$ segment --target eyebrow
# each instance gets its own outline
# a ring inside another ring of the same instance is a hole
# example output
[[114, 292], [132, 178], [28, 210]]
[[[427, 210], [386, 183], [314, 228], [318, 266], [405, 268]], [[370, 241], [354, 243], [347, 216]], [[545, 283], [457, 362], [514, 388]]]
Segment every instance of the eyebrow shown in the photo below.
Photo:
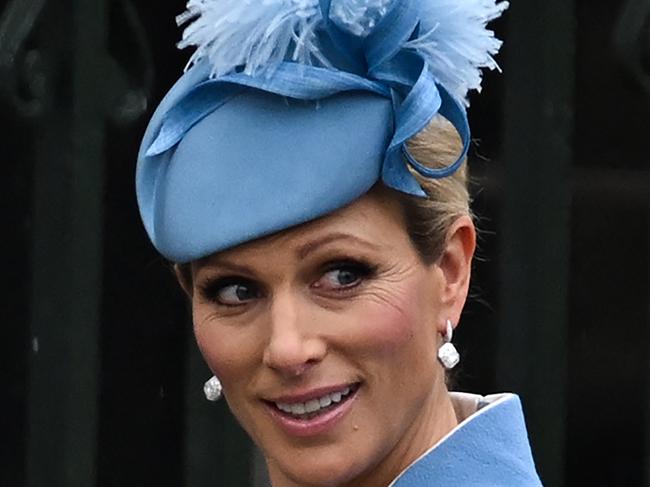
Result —
[[[299, 246], [296, 250], [296, 254], [299, 259], [303, 259], [320, 248], [336, 241], [351, 241], [366, 246], [375, 250], [380, 248], [378, 245], [355, 236], [351, 234], [340, 232], [336, 232], [327, 235], [321, 238], [315, 238]], [[199, 264], [199, 269], [205, 266], [212, 266], [220, 268], [224, 270], [243, 275], [252, 275], [253, 271], [249, 267], [231, 262], [218, 256], [212, 256], [201, 260]]]
[[245, 266], [230, 262], [226, 260], [222, 260], [220, 257], [212, 257], [199, 264], [199, 270], [204, 267], [211, 266], [217, 267], [226, 271], [232, 272], [236, 274], [247, 275], [253, 274], [252, 273], [251, 269]]
[[308, 242], [298, 247], [295, 254], [301, 259], [306, 258], [311, 253], [321, 247], [336, 241], [343, 240], [351, 241], [371, 248], [377, 250], [379, 246], [363, 239], [357, 237], [351, 234], [343, 233], [331, 233], [322, 238], [318, 238]]

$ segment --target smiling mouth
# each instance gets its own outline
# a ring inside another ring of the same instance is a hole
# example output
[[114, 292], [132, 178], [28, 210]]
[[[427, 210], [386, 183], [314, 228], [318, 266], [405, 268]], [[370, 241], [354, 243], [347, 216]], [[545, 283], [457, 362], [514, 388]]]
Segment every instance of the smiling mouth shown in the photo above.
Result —
[[287, 403], [277, 402], [269, 402], [270, 405], [282, 414], [295, 419], [307, 421], [324, 414], [338, 407], [348, 401], [360, 387], [360, 383], [355, 383], [339, 391], [326, 394], [321, 397], [304, 402]]

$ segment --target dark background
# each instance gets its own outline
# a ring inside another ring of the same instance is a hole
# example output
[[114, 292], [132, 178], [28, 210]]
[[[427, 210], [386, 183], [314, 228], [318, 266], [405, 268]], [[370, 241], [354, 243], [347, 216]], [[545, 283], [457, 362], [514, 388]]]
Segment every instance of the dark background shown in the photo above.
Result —
[[[4, 271], [0, 333], [0, 433], [0, 486], [260, 486], [259, 467], [248, 441], [221, 403], [212, 405], [202, 399], [201, 383], [210, 376], [193, 346], [186, 305], [167, 266], [150, 247], [138, 218], [133, 183], [136, 150], [148, 115], [180, 73], [189, 54], [173, 48], [181, 33], [172, 19], [185, 8], [181, 0], [0, 0], [0, 146]], [[482, 233], [473, 293], [457, 337], [464, 362], [454, 378], [460, 389], [484, 393], [509, 389], [521, 393], [540, 474], [547, 486], [650, 486], [650, 147], [650, 0], [514, 0], [510, 10], [494, 27], [507, 42], [499, 61], [505, 74], [489, 73], [482, 96], [474, 97], [471, 115], [476, 140], [470, 162], [475, 180], [476, 208]]]

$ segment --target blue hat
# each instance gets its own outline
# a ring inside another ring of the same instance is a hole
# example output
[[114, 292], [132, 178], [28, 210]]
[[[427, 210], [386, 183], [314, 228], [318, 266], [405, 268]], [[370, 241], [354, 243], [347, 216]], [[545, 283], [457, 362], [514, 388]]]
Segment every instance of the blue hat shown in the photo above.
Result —
[[[357, 200], [379, 181], [406, 194], [425, 196], [411, 170], [430, 178], [446, 177], [458, 169], [466, 156], [470, 138], [466, 112], [468, 90], [481, 88], [481, 67], [496, 68], [493, 56], [502, 44], [485, 25], [506, 10], [508, 3], [494, 0], [190, 0], [178, 23], [189, 23], [179, 47], [197, 46], [188, 69], [159, 105], [145, 134], [138, 159], [136, 185], [139, 208], [148, 235], [159, 252], [170, 261], [185, 263], [320, 217]], [[406, 151], [406, 142], [425, 127], [439, 113], [456, 127], [465, 147], [455, 163], [446, 168], [430, 169], [420, 164]]]

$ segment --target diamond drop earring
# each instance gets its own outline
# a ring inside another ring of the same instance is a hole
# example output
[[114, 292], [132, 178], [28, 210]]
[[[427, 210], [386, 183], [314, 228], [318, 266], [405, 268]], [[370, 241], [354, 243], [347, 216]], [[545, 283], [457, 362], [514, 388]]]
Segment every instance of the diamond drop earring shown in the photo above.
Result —
[[447, 319], [446, 326], [446, 332], [443, 338], [444, 342], [438, 351], [438, 358], [447, 371], [453, 368], [460, 362], [460, 356], [455, 346], [451, 343], [453, 335], [453, 327], [451, 321]]
[[207, 381], [206, 381], [203, 388], [205, 396], [207, 400], [213, 402], [217, 401], [221, 398], [222, 392], [222, 386], [219, 380], [216, 376], [214, 376]]

